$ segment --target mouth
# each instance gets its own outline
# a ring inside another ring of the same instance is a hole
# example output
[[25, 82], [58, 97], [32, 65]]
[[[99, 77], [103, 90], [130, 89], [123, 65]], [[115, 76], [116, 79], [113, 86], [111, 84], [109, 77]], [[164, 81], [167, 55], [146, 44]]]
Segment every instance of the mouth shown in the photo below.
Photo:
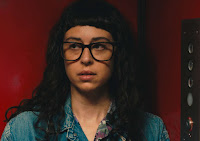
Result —
[[83, 71], [77, 74], [80, 75], [95, 75], [97, 74], [91, 71]]
[[94, 77], [94, 76], [97, 74], [91, 71], [83, 71], [79, 73], [78, 74], [78, 75], [80, 79], [80, 80], [85, 81], [91, 81]]

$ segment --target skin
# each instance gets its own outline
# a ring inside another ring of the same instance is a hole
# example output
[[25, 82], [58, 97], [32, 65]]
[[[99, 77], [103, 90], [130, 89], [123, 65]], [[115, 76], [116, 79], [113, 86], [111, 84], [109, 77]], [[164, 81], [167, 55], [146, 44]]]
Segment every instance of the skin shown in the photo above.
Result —
[[[83, 53], [80, 59], [76, 61], [65, 61], [65, 67], [66, 73], [71, 83], [71, 94], [72, 110], [74, 114], [78, 120], [85, 134], [89, 141], [93, 141], [99, 124], [106, 115], [111, 102], [109, 95], [109, 81], [111, 77], [113, 69], [113, 59], [106, 61], [97, 61], [93, 59], [88, 48], [85, 48]], [[91, 26], [75, 26], [68, 30], [65, 34], [64, 41], [77, 42], [87, 45], [94, 42], [113, 42], [113, 39], [110, 33], [105, 30]], [[95, 74], [88, 77], [79, 75], [83, 71], [89, 71]]]

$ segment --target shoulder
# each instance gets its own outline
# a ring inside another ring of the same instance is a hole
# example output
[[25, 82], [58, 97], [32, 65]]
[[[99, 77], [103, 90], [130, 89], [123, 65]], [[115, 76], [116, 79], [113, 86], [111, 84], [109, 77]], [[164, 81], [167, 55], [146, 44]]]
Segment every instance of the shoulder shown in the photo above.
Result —
[[145, 118], [145, 125], [149, 126], [149, 125], [153, 126], [157, 126], [158, 127], [157, 125], [164, 125], [163, 121], [162, 120], [159, 116], [146, 112], [144, 112], [142, 113], [144, 120]]
[[19, 140], [26, 139], [23, 137], [28, 136], [25, 138], [28, 138], [35, 134], [34, 125], [34, 124], [37, 120], [37, 113], [35, 113], [31, 111], [28, 111], [21, 113], [9, 121], [6, 126], [2, 135], [2, 141], [7, 140]]
[[144, 125], [143, 130], [144, 131], [142, 131], [144, 135], [148, 141], [152, 141], [156, 140], [163, 141], [169, 141], [169, 136], [165, 126], [162, 119], [159, 117], [150, 113], [144, 112], [139, 112], [141, 117], [141, 119], [142, 117], [144, 122], [143, 127]]
[[37, 117], [37, 113], [31, 111], [28, 111], [21, 113], [9, 121], [7, 125], [13, 128], [23, 129], [26, 128], [32, 127], [33, 125], [36, 121], [38, 116]]

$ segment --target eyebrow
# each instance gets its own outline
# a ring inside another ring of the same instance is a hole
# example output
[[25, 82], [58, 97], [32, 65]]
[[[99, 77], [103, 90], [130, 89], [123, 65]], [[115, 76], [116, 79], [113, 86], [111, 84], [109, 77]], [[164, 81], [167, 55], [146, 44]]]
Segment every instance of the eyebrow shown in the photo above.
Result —
[[105, 37], [95, 37], [97, 38], [92, 38], [91, 42], [92, 41], [96, 41], [104, 39], [105, 40], [109, 42], [111, 41], [107, 38]]
[[69, 40], [72, 40], [81, 41], [81, 38], [72, 37], [68, 37], [70, 38], [64, 39], [65, 42]]
[[[107, 41], [110, 42], [111, 42], [108, 38], [104, 37], [95, 37], [91, 39], [91, 42], [95, 41], [102, 40], [102, 39]], [[66, 39], [64, 39], [64, 43], [65, 42], [69, 40], [71, 40], [82, 41], [81, 38], [74, 37], [70, 37]]]

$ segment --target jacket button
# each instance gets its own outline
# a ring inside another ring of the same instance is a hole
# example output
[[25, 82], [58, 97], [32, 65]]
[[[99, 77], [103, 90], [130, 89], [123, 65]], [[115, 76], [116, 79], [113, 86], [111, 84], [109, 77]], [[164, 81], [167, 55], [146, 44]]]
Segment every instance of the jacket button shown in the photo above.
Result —
[[74, 136], [77, 136], [77, 133], [74, 133]]

